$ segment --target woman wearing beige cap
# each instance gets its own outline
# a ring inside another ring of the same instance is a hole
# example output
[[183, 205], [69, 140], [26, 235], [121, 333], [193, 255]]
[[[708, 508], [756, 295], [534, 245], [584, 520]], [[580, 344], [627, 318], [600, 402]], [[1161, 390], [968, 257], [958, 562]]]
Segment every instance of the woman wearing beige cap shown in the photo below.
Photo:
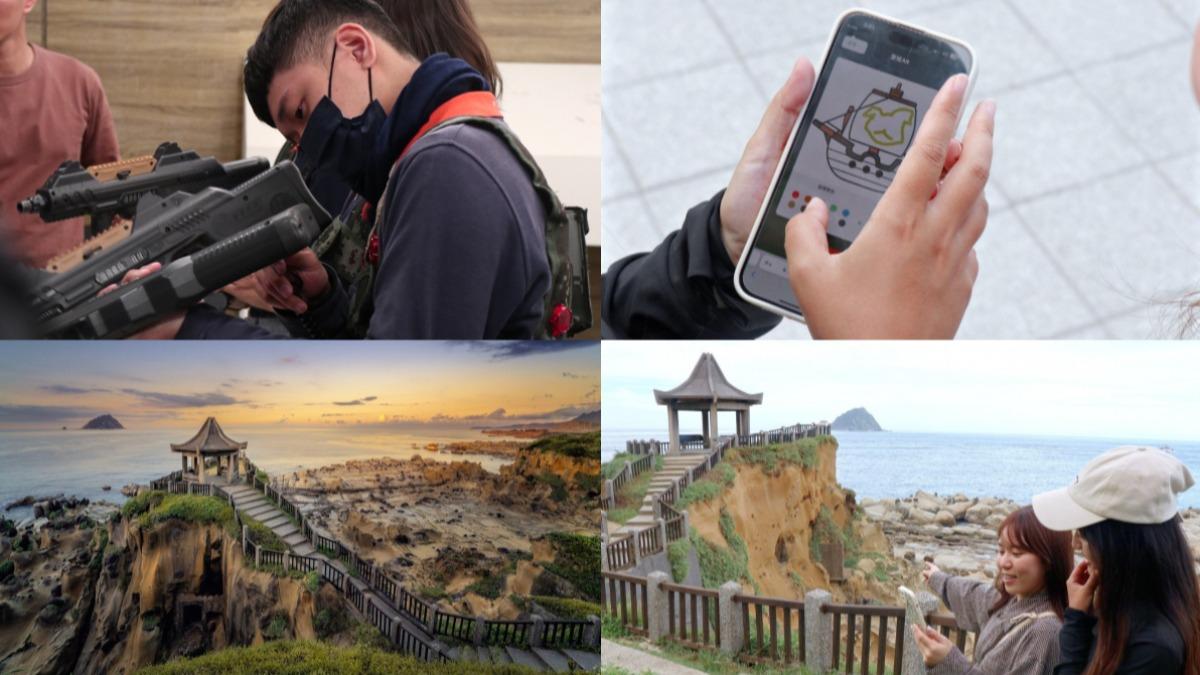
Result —
[[1107, 451], [1087, 464], [1070, 487], [1035, 496], [1032, 505], [1039, 520], [1050, 529], [1076, 532], [1076, 545], [1086, 559], [1075, 568], [1067, 583], [1069, 605], [1060, 637], [1061, 662], [1054, 673], [1064, 675], [1200, 675], [1200, 587], [1179, 516], [1176, 496], [1195, 484], [1189, 469], [1167, 451], [1144, 447], [1126, 446]]
[[992, 583], [947, 575], [930, 563], [925, 566], [924, 579], [953, 612], [960, 628], [978, 632], [973, 663], [945, 637], [932, 628], [913, 627], [913, 635], [931, 675], [1050, 675], [1059, 657], [1058, 638], [1067, 601], [1065, 583], [1073, 563], [1070, 535], [1042, 527], [1028, 506], [1012, 512], [1000, 525], [996, 581]]

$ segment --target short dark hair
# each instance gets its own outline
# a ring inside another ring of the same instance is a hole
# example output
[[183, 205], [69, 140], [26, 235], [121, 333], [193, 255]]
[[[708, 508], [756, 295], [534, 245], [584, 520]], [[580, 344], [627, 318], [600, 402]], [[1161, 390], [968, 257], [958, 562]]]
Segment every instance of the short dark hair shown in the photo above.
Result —
[[320, 58], [325, 51], [328, 36], [339, 25], [349, 22], [357, 23], [382, 38], [402, 53], [411, 53], [409, 46], [387, 13], [373, 0], [281, 0], [266, 18], [258, 38], [248, 51], [244, 68], [244, 88], [251, 106], [258, 119], [271, 126], [276, 126], [269, 108], [267, 94], [276, 73], [303, 61]]

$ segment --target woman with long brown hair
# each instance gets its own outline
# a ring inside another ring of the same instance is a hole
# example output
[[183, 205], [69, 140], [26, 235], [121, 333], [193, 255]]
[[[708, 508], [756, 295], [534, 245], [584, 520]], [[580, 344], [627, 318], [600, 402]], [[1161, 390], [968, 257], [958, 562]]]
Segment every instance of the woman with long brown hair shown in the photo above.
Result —
[[1038, 522], [1031, 508], [1027, 506], [1010, 513], [998, 528], [999, 549], [995, 583], [947, 575], [929, 562], [923, 574], [929, 585], [954, 613], [959, 627], [965, 630], [978, 631], [973, 663], [945, 637], [932, 628], [913, 627], [913, 635], [932, 675], [967, 673], [974, 675], [1029, 674], [1051, 674], [1058, 659], [1058, 637], [1067, 603], [1066, 580], [1073, 563], [1070, 535], [1050, 531]]
[[1087, 464], [1070, 487], [1036, 496], [1032, 502], [1038, 519], [1050, 529], [1077, 532], [1076, 543], [1085, 559], [1074, 570], [1066, 584], [1069, 602], [1060, 639], [1062, 661], [1055, 673], [1065, 675], [1200, 675], [1200, 591], [1195, 564], [1181, 525], [1176, 496], [1195, 484], [1189, 469], [1170, 453], [1155, 448], [1125, 446], [1108, 451]]

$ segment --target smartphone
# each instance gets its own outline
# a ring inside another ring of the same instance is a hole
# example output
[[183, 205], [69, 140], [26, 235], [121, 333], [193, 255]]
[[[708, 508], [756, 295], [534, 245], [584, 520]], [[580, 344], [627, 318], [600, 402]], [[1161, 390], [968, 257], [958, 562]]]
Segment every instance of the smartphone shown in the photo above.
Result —
[[735, 272], [735, 288], [745, 300], [768, 310], [803, 322], [803, 314], [788, 281], [784, 245], [786, 223], [818, 196], [829, 206], [828, 242], [831, 252], [845, 251], [859, 235], [884, 192], [891, 183], [935, 94], [948, 79], [963, 72], [969, 76], [968, 98], [977, 73], [973, 50], [964, 42], [864, 10], [856, 9], [843, 13], [835, 24], [811, 95], [788, 142]]
[[906, 622], [911, 625], [916, 625], [924, 630], [927, 626], [924, 616], [914, 592], [904, 586], [899, 586], [898, 590], [905, 603], [906, 613]]

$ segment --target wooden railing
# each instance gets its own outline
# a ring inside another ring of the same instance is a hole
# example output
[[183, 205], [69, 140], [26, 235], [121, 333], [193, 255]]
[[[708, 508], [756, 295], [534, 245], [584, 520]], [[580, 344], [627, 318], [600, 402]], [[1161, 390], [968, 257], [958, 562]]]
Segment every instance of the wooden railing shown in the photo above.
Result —
[[663, 583], [662, 588], [667, 594], [668, 628], [668, 636], [673, 640], [694, 648], [720, 645], [719, 630], [720, 620], [718, 606], [718, 591], [667, 583]]
[[626, 442], [626, 452], [630, 454], [651, 456], [667, 454], [669, 447], [669, 443], [656, 440], [630, 440]]
[[645, 556], [652, 555], [664, 551], [658, 527], [651, 527], [637, 532], [636, 537], [638, 542], [640, 555]]
[[647, 597], [647, 580], [643, 578], [610, 572], [602, 572], [601, 604], [609, 615], [618, 619], [628, 632], [643, 635], [647, 635], [648, 618]]
[[806, 646], [804, 628], [804, 603], [800, 601], [763, 597], [754, 595], [736, 595], [733, 600], [741, 606], [741, 621], [745, 638], [745, 648], [751, 659], [789, 664], [804, 662]]
[[474, 618], [437, 611], [435, 618], [433, 635], [438, 636], [447, 636], [462, 641], [468, 642], [473, 640]]
[[627, 482], [642, 473], [654, 467], [654, 456], [646, 455], [624, 464], [621, 471], [612, 478], [605, 481], [601, 497], [601, 509], [608, 510], [615, 508], [616, 496]]
[[526, 620], [494, 621], [490, 620], [485, 622], [484, 639], [485, 645], [523, 645], [528, 644], [528, 635], [533, 622]]
[[634, 538], [631, 534], [615, 540], [611, 540], [606, 547], [606, 554], [608, 558], [609, 569], [619, 571], [631, 568], [636, 564], [633, 548], [634, 544]]
[[586, 646], [585, 626], [577, 621], [545, 620], [543, 630], [542, 643], [543, 647], [558, 648], [581, 648]]

